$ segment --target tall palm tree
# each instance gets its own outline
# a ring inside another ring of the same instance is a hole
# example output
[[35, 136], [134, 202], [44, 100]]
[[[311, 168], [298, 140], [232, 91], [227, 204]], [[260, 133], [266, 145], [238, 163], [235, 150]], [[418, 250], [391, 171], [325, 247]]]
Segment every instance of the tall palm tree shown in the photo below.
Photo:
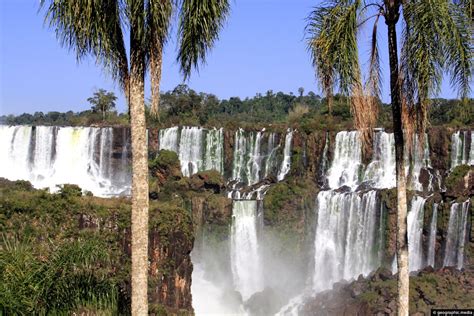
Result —
[[[351, 96], [351, 106], [356, 126], [368, 140], [376, 121], [377, 106], [376, 101], [380, 95], [380, 78], [381, 78], [377, 29], [381, 19], [387, 26], [387, 41], [390, 69], [390, 87], [396, 155], [397, 205], [397, 248], [398, 278], [398, 315], [408, 315], [409, 274], [408, 265], [406, 180], [403, 157], [405, 148], [404, 130], [409, 134], [416, 132], [423, 138], [427, 117], [426, 115], [430, 97], [439, 92], [443, 74], [446, 70], [451, 78], [452, 87], [458, 90], [460, 95], [465, 98], [469, 93], [472, 74], [472, 26], [470, 0], [461, 0], [331, 0], [313, 9], [307, 21], [308, 45], [320, 84], [330, 105], [334, 89], [338, 88], [342, 92]], [[358, 35], [359, 28], [365, 25], [373, 20], [367, 80], [363, 83], [359, 64]], [[397, 24], [401, 24], [402, 36], [397, 36]], [[402, 46], [400, 56], [397, 45], [400, 40]], [[406, 135], [407, 140], [411, 140], [411, 136]]]
[[[146, 315], [148, 311], [147, 295], [148, 247], [148, 148], [146, 130], [144, 99], [144, 84], [146, 70], [151, 69], [152, 97], [156, 104], [159, 96], [159, 85], [161, 70], [161, 60], [162, 46], [167, 37], [173, 11], [178, 11], [178, 37], [179, 53], [177, 59], [184, 77], [188, 78], [193, 68], [197, 68], [200, 62], [205, 60], [206, 54], [216, 40], [229, 11], [229, 0], [209, 0], [205, 1], [189, 0], [41, 0], [41, 6], [46, 7], [45, 20], [55, 31], [62, 45], [76, 52], [78, 61], [91, 54], [103, 66], [120, 85], [128, 100], [131, 119], [132, 165], [132, 213], [131, 218], [132, 246], [132, 315]], [[129, 53], [127, 54], [124, 34], [129, 34]]]

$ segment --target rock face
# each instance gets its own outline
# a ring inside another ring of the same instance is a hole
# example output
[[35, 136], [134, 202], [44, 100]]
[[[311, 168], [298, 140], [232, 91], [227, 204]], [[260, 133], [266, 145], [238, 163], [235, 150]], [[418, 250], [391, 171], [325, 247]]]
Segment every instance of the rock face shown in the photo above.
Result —
[[[383, 269], [379, 269], [367, 278], [361, 278], [349, 284], [336, 284], [332, 290], [323, 292], [314, 297], [307, 300], [299, 315], [389, 315], [396, 314], [396, 276]], [[432, 308], [474, 308], [474, 303], [472, 299], [474, 292], [474, 272], [470, 269], [460, 271], [453, 268], [446, 268], [435, 271], [430, 268], [425, 268], [417, 277], [410, 277], [410, 315], [429, 315]]]

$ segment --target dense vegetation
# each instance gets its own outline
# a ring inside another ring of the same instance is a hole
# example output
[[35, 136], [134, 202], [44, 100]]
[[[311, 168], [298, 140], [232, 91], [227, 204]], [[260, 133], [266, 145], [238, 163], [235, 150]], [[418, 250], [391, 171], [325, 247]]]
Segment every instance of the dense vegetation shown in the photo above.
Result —
[[[46, 189], [34, 189], [28, 181], [10, 181], [0, 177], [0, 315], [21, 314], [27, 315], [64, 314], [130, 314], [130, 200], [126, 198], [97, 198], [87, 191], [85, 195], [79, 186], [67, 184], [62, 186], [57, 193], [51, 193]], [[149, 162], [150, 180], [150, 272], [149, 293], [164, 293], [170, 300], [165, 302], [155, 295], [150, 295], [150, 310], [158, 315], [179, 314], [182, 308], [187, 315], [186, 306], [170, 306], [172, 302], [181, 302], [190, 297], [189, 290], [192, 267], [190, 261], [189, 254], [193, 248], [194, 232], [192, 215], [192, 199], [206, 201], [207, 209], [220, 212], [231, 202], [221, 192], [223, 184], [222, 176], [214, 171], [201, 172], [190, 178], [182, 176], [178, 156], [173, 152], [163, 150]], [[187, 287], [177, 289], [175, 278], [181, 278]], [[225, 216], [219, 225], [228, 227], [230, 216]]]
[[[242, 99], [236, 97], [220, 100], [214, 95], [195, 91], [186, 85], [178, 85], [174, 90], [161, 93], [160, 104], [161, 112], [160, 117], [156, 119], [148, 115], [148, 125], [155, 127], [174, 125], [191, 125], [241, 127], [255, 128], [261, 125], [272, 125], [285, 127], [289, 125], [307, 131], [318, 129], [347, 128], [352, 127], [352, 116], [350, 110], [348, 98], [341, 95], [335, 95], [333, 102], [333, 118], [328, 117], [327, 99], [312, 92], [304, 94], [304, 90], [300, 87], [298, 94], [268, 91], [264, 94], [258, 93], [254, 97]], [[129, 117], [127, 113], [118, 113], [111, 110], [106, 117], [99, 111], [93, 109], [75, 113], [71, 111], [63, 113], [59, 112], [38, 112], [31, 114], [0, 116], [0, 123], [7, 124], [60, 125], [84, 126], [95, 125], [128, 125]], [[429, 113], [431, 125], [443, 125], [455, 127], [474, 126], [474, 99], [470, 99], [464, 103], [459, 100], [432, 99]], [[391, 110], [390, 106], [379, 101], [380, 113], [378, 126], [391, 128]]]

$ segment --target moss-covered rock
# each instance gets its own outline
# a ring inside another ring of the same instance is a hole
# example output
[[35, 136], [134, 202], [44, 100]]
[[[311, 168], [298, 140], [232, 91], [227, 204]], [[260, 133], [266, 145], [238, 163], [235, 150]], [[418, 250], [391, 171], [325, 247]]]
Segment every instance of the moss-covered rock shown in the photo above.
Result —
[[446, 179], [445, 183], [446, 187], [446, 195], [450, 197], [455, 199], [459, 198], [464, 200], [468, 197], [474, 195], [474, 167], [466, 165], [460, 165], [453, 169]]
[[[390, 275], [390, 271], [378, 270], [365, 279], [361, 278], [349, 284], [336, 284], [333, 289], [322, 293], [306, 301], [300, 313], [304, 315], [320, 314], [325, 315], [391, 315], [396, 313], [397, 282], [395, 275]], [[474, 304], [472, 300], [474, 293], [474, 275], [472, 270], [459, 271], [451, 268], [434, 271], [428, 268], [415, 277], [410, 277], [410, 314], [429, 315], [434, 308], [473, 308]]]
[[[130, 200], [125, 198], [116, 198], [108, 199], [79, 195], [80, 189], [74, 187], [72, 192], [53, 194], [43, 190], [24, 189], [25, 183], [0, 180], [0, 233], [6, 237], [0, 243], [0, 247], [5, 247], [5, 240], [19, 238], [19, 242], [34, 243], [35, 254], [39, 260], [48, 260], [47, 254], [52, 251], [52, 246], [93, 238], [101, 241], [101, 250], [107, 254], [108, 279], [120, 290], [119, 310], [125, 311], [129, 308], [131, 239], [130, 228]], [[190, 290], [192, 267], [190, 256], [194, 239], [191, 212], [183, 206], [184, 197], [150, 203], [150, 234], [149, 243], [150, 261], [149, 296], [150, 306], [159, 305], [163, 306], [168, 314], [192, 313], [191, 296]]]
[[263, 204], [263, 213], [264, 227], [267, 237], [271, 240], [268, 244], [273, 252], [291, 256], [297, 261], [305, 262], [307, 258], [311, 255], [302, 249], [310, 249], [309, 243], [314, 239], [315, 204], [315, 197], [317, 193], [317, 188], [311, 180], [306, 180], [302, 178], [289, 178], [287, 181], [281, 182], [271, 187], [264, 197]]

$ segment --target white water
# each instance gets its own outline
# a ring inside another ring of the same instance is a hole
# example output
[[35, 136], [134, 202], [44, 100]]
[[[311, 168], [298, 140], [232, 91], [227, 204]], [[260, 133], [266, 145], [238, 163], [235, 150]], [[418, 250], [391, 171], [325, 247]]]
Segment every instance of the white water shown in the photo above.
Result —
[[[276, 156], [277, 152], [280, 147], [276, 140], [277, 138], [277, 134], [275, 133], [270, 133], [268, 139], [267, 152], [265, 160], [265, 168], [264, 177], [266, 177], [272, 174], [273, 170], [276, 166]], [[286, 147], [286, 142], [285, 145]]]
[[129, 194], [130, 187], [129, 180], [127, 184], [114, 182], [114, 176], [121, 174], [122, 178], [130, 179], [126, 169], [113, 169], [112, 156], [113, 128], [72, 127], [51, 127], [41, 126], [33, 128], [29, 126], [0, 126], [0, 145], [10, 150], [4, 150], [0, 156], [0, 176], [13, 180], [21, 179], [30, 181], [37, 188], [48, 188], [52, 191], [57, 191], [57, 185], [69, 183], [78, 185], [83, 189], [89, 191], [98, 196], [111, 196], [123, 194]]
[[428, 244], [428, 246], [427, 265], [433, 267], [435, 266], [435, 249], [436, 245], [437, 223], [438, 209], [439, 205], [436, 203], [433, 204], [433, 209], [432, 218], [430, 224], [430, 232]]
[[409, 263], [409, 271], [415, 271], [420, 270], [423, 266], [423, 253], [422, 242], [423, 222], [424, 206], [426, 199], [418, 196], [414, 196], [411, 202], [411, 207], [407, 217], [408, 231], [408, 241]]
[[360, 274], [366, 275], [378, 266], [378, 257], [373, 257], [373, 251], [376, 246], [376, 239], [381, 237], [376, 235], [378, 226], [376, 218], [376, 191], [371, 191], [360, 196], [356, 193], [350, 193], [340, 194], [333, 191], [324, 191], [319, 193], [317, 198], [318, 216], [315, 241], [315, 267], [313, 279], [313, 290], [317, 292], [331, 288], [334, 283], [343, 279], [349, 280], [356, 277]]
[[396, 186], [396, 177], [395, 150], [394, 133], [387, 133], [383, 131], [376, 132], [373, 147], [373, 158], [366, 168], [364, 176], [364, 181], [370, 181], [373, 188], [391, 188]]
[[223, 174], [224, 172], [224, 157], [223, 148], [224, 140], [223, 129], [217, 129], [213, 128], [215, 129], [208, 130], [206, 134], [206, 144], [204, 160], [204, 170], [215, 170]]
[[224, 142], [223, 129], [204, 129], [200, 127], [191, 127], [185, 126], [183, 127], [173, 127], [161, 130], [159, 133], [159, 149], [171, 150], [177, 153], [181, 164], [181, 170], [184, 176], [190, 176], [198, 172], [209, 170], [216, 170], [222, 174], [224, 173]]
[[[270, 175], [276, 176], [279, 181], [283, 180], [289, 171], [291, 166], [291, 145], [293, 133], [290, 129], [286, 134], [283, 154], [283, 160], [277, 163], [277, 153], [281, 146], [276, 142], [276, 133], [269, 133], [264, 130], [256, 132], [247, 132], [240, 129], [235, 132], [232, 171], [231, 180], [244, 185], [249, 186], [257, 183]], [[280, 170], [275, 170], [278, 165]]]
[[284, 179], [286, 175], [290, 170], [291, 168], [291, 146], [293, 134], [293, 131], [290, 129], [288, 129], [285, 139], [284, 154], [284, 158], [282, 162], [280, 170], [277, 177], [278, 181], [280, 181]]
[[463, 203], [453, 203], [451, 207], [446, 241], [445, 250], [445, 255], [443, 263], [444, 266], [455, 266], [459, 269], [463, 268], [464, 260], [464, 247], [466, 238], [467, 224], [467, 220], [470, 204], [469, 200]]
[[179, 154], [178, 154], [181, 165], [182, 172], [184, 176], [189, 176], [193, 174], [203, 170], [203, 130], [199, 127], [183, 127], [181, 131], [179, 146]]
[[179, 132], [178, 127], [170, 127], [172, 128], [162, 129], [159, 132], [159, 149], [162, 150], [169, 150], [178, 153], [179, 147], [179, 141], [178, 143], [179, 136]]
[[231, 235], [231, 265], [235, 289], [241, 293], [243, 300], [247, 300], [252, 294], [263, 290], [263, 269], [259, 250], [258, 239], [257, 201], [247, 200], [233, 201], [233, 209]]
[[327, 175], [329, 187], [333, 189], [343, 186], [348, 186], [352, 189], [355, 189], [359, 183], [359, 173], [362, 167], [361, 158], [361, 142], [358, 133], [355, 131], [347, 132], [345, 131], [337, 133], [333, 161]]
[[[474, 147], [473, 142], [474, 144], [473, 132], [465, 131], [458, 131], [453, 133], [451, 137], [451, 169], [454, 169], [457, 165], [470, 164], [474, 165]], [[471, 138], [471, 143], [468, 142], [468, 136], [472, 137]]]
[[471, 141], [470, 146], [469, 163], [470, 165], [474, 165], [474, 131], [471, 131]]

